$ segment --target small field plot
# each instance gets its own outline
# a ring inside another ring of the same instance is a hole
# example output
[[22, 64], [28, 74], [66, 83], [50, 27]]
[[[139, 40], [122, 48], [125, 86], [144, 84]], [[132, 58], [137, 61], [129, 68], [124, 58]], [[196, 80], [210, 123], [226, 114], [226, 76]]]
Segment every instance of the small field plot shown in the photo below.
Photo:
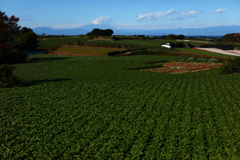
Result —
[[164, 63], [163, 66], [158, 68], [144, 69], [142, 70], [146, 70], [154, 72], [163, 73], [179, 73], [177, 74], [192, 72], [196, 72], [210, 70], [212, 68], [217, 68], [223, 65], [220, 63], [205, 63], [187, 62], [171, 62], [169, 63]]
[[71, 46], [68, 45], [61, 47], [54, 51], [52, 54], [65, 55], [71, 55], [88, 56], [108, 56], [106, 55], [110, 52], [120, 51], [124, 51], [127, 49], [119, 48], [109, 48], [93, 47], [87, 47]]
[[47, 38], [40, 40], [38, 46], [39, 44], [39, 48], [46, 48], [57, 47], [73, 43], [75, 43], [79, 40], [84, 40], [84, 38], [78, 37], [79, 38], [73, 37], [60, 37], [56, 38]]

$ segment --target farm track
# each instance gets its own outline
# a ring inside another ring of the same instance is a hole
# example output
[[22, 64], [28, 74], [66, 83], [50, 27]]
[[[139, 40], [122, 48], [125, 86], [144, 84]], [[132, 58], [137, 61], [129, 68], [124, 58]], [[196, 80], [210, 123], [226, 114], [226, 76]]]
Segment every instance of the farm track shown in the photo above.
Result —
[[236, 50], [223, 50], [215, 48], [195, 48], [199, 50], [207, 51], [215, 53], [223, 54], [235, 56], [240, 56], [240, 51]]

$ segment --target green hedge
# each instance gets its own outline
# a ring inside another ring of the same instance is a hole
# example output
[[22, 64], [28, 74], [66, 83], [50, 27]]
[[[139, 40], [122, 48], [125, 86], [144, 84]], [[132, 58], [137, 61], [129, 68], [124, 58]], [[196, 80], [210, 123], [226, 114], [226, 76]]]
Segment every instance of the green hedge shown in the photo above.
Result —
[[220, 69], [220, 74], [229, 74], [236, 73], [240, 73], [240, 57], [238, 57], [234, 59], [230, 59], [224, 62], [224, 65], [220, 67], [221, 71]]

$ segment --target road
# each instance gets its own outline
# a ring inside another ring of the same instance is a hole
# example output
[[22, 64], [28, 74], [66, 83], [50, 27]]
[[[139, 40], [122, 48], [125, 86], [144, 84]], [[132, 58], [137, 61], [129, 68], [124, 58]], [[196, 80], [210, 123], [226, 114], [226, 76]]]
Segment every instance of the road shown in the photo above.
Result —
[[200, 50], [205, 50], [206, 51], [218, 53], [223, 54], [235, 56], [240, 56], [240, 50], [223, 50], [215, 48], [196, 48]]

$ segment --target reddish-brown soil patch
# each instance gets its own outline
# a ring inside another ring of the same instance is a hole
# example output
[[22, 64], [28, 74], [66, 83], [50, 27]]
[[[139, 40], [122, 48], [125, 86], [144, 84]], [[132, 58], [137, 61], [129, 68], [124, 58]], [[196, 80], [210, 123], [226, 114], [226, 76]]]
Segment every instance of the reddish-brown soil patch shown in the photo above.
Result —
[[159, 68], [148, 69], [144, 69], [144, 70], [148, 70], [153, 72], [166, 73], [182, 73], [193, 72], [209, 70], [212, 68], [216, 68], [222, 66], [222, 64], [216, 63], [218, 64], [212, 63], [205, 63], [187, 62], [171, 62], [169, 63], [165, 63], [164, 62], [163, 67]]
[[[69, 45], [65, 45], [50, 53], [48, 54], [61, 55], [65, 55], [82, 56], [94, 56], [103, 57], [107, 56], [107, 51], [108, 52], [111, 52], [116, 50], [116, 51], [120, 50], [118, 51], [124, 50], [123, 48], [119, 48], [105, 47], [97, 47], [85, 46]], [[79, 50], [76, 51], [76, 48], [79, 48]], [[81, 50], [85, 48], [85, 51]], [[88, 48], [87, 50], [86, 52], [86, 48]], [[106, 52], [106, 53], [102, 53], [102, 52]], [[90, 50], [90, 53], [86, 53], [89, 52]], [[99, 48], [99, 52], [98, 50]]]

